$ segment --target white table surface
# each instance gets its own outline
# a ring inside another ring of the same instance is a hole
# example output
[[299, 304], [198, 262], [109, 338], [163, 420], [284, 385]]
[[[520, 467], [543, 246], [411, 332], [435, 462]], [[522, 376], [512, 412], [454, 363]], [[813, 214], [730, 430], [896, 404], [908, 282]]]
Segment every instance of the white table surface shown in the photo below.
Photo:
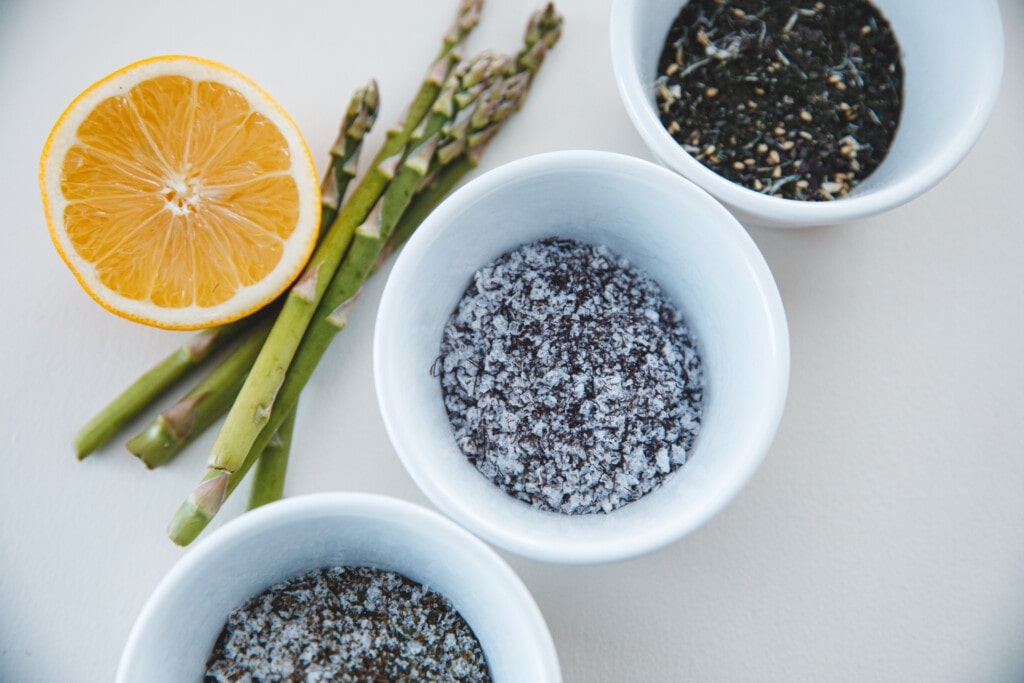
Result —
[[[987, 130], [966, 160], [941, 185], [897, 211], [854, 224], [798, 231], [751, 231], [778, 280], [792, 331], [792, 376], [788, 405], [773, 448], [752, 482], [724, 512], [694, 534], [643, 559], [599, 566], [563, 567], [505, 555], [534, 594], [552, 630], [567, 681], [1024, 681], [1024, 360], [1024, 228], [1020, 200], [1024, 178], [1024, 2], [1002, 0], [1007, 52], [1002, 94]], [[134, 619], [154, 586], [183, 553], [163, 536], [168, 517], [199, 478], [213, 433], [162, 470], [148, 472], [116, 442], [82, 463], [71, 454], [70, 436], [98, 407], [184, 337], [121, 320], [105, 312], [83, 293], [50, 244], [39, 200], [36, 166], [45, 137], [67, 103], [86, 85], [134, 60], [162, 53], [196, 54], [227, 63], [258, 81], [294, 116], [321, 167], [351, 90], [374, 76], [384, 96], [381, 122], [393, 122], [414, 90], [457, 2], [221, 0], [160, 3], [0, 0], [0, 185], [3, 195], [0, 447], [0, 681], [110, 681]], [[379, 492], [426, 504], [389, 445], [375, 403], [370, 367], [372, 326], [386, 271], [375, 278], [303, 396], [286, 495], [343, 490]], [[559, 0], [567, 25], [525, 108], [488, 151], [483, 169], [534, 153], [569, 148], [605, 149], [650, 158], [618, 100], [608, 50], [608, 0]], [[490, 0], [470, 48], [515, 49], [533, 2]], [[244, 496], [235, 495], [214, 526], [241, 515]]]

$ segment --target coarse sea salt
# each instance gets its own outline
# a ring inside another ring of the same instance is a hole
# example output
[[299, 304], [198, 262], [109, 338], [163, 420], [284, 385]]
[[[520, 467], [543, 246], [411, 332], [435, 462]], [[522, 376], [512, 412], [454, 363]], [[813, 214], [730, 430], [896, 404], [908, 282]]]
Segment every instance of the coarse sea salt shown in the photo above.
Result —
[[317, 570], [274, 585], [232, 612], [209, 658], [204, 681], [238, 683], [284, 681], [367, 683], [379, 681], [454, 681], [480, 683], [491, 680], [485, 656], [470, 627], [445, 597], [395, 572], [368, 567], [341, 567]]
[[445, 406], [458, 446], [479, 471], [507, 493], [539, 509], [569, 514], [608, 512], [648, 494], [684, 463], [701, 424], [704, 380], [695, 342], [683, 319], [654, 280], [605, 247], [551, 237], [519, 247], [478, 270], [443, 331], [439, 357], [432, 371], [439, 375]]

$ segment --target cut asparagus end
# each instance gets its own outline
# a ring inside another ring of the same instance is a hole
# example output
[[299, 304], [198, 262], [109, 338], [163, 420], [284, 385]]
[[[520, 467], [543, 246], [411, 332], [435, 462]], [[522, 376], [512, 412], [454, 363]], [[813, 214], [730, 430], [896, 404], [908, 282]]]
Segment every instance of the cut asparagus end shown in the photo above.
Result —
[[167, 423], [162, 414], [156, 418], [144, 431], [134, 437], [126, 443], [127, 450], [138, 458], [149, 469], [153, 469], [162, 465], [169, 461], [178, 450], [179, 441], [174, 431]]

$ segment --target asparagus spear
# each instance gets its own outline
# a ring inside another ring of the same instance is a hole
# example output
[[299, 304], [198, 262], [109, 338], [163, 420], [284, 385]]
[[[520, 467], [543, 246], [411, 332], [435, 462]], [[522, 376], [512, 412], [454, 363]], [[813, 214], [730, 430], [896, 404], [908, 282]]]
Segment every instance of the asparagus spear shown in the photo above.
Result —
[[[96, 415], [75, 435], [73, 443], [78, 459], [83, 459], [101, 446], [128, 422], [187, 373], [246, 332], [264, 313], [260, 312], [246, 318], [200, 332], [139, 378]], [[332, 147], [330, 162], [322, 188], [321, 235], [336, 215], [339, 197], [343, 197], [347, 186], [354, 175], [362, 142], [376, 119], [379, 101], [377, 84], [372, 80], [368, 85], [356, 91], [349, 104], [337, 139]]]
[[[376, 82], [372, 81], [354, 94], [342, 123], [338, 138], [330, 151], [332, 162], [321, 187], [321, 200], [322, 204], [320, 234], [324, 235], [336, 218], [339, 205], [344, 201], [348, 185], [356, 176], [358, 169], [358, 158], [364, 138], [375, 122], [379, 101], [379, 93]], [[282, 497], [297, 407], [291, 410], [260, 455], [248, 504], [248, 510], [269, 503]], [[225, 381], [215, 383], [227, 398], [222, 401], [210, 401], [210, 413], [218, 417], [228, 408], [240, 389], [245, 377], [266, 337], [264, 333], [242, 372], [225, 371]], [[201, 432], [209, 424], [195, 425], [195, 433]]]
[[[271, 412], [263, 429], [257, 437], [241, 465], [230, 474], [213, 468], [208, 469], [206, 477], [179, 508], [168, 526], [168, 535], [176, 544], [186, 545], [196, 537], [216, 514], [225, 499], [241, 481], [280, 425], [294, 407], [302, 390], [333, 338], [346, 325], [348, 312], [354, 301], [340, 281], [331, 283], [330, 296], [325, 296], [318, 306], [312, 324], [304, 337], [275, 399], [276, 410]], [[453, 127], [451, 133], [472, 140], [458, 155], [434, 155], [439, 164], [443, 156], [450, 159], [443, 168], [432, 170], [433, 176], [418, 198], [423, 202], [412, 204], [419, 216], [426, 216], [433, 207], [427, 205], [427, 201], [439, 202], [445, 194], [438, 190], [451, 187], [477, 163], [479, 155], [507, 117], [520, 107], [530, 79], [510, 77], [494, 87], [501, 97], [483, 97], [466, 127]], [[442, 140], [440, 149], [452, 149], [451, 145], [461, 145], [460, 138]], [[445, 173], [446, 168], [457, 168], [459, 172]], [[406, 237], [411, 230], [405, 227], [401, 233]], [[363, 265], [367, 273], [372, 269]]]
[[252, 509], [282, 498], [287, 466], [296, 416], [296, 405], [288, 413], [258, 458], [249, 497], [247, 509]]
[[[313, 314], [351, 241], [356, 228], [365, 220], [391, 178], [415, 129], [429, 110], [457, 57], [447, 37], [441, 55], [431, 67], [408, 111], [402, 129], [390, 131], [369, 170], [358, 183], [349, 199], [342, 204], [335, 219], [311, 258], [304, 272], [290, 291], [265, 343], [226, 418], [208, 459], [208, 467], [230, 474], [243, 463], [256, 438], [267, 422], [291, 361]], [[467, 11], [474, 15], [479, 15], [479, 4], [464, 2], [456, 21], [456, 34], [464, 36], [475, 23], [472, 17], [463, 16]]]

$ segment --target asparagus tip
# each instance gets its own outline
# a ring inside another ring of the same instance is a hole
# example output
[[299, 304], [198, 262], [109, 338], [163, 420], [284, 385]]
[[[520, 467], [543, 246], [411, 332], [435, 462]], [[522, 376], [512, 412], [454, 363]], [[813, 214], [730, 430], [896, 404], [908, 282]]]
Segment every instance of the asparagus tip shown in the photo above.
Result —
[[467, 34], [479, 23], [482, 11], [483, 0], [463, 0], [458, 10], [452, 25], [444, 37], [444, 47], [450, 50], [463, 41]]
[[529, 21], [524, 38], [524, 46], [518, 56], [517, 62], [521, 68], [525, 68], [532, 73], [536, 73], [540, 68], [546, 54], [560, 39], [564, 20], [563, 16], [555, 9], [554, 4], [549, 2], [544, 8], [532, 15]]
[[344, 155], [345, 139], [361, 140], [374, 123], [378, 112], [380, 98], [378, 85], [375, 79], [371, 78], [366, 85], [356, 90], [350, 101], [349, 106], [340, 128], [340, 133], [336, 142], [331, 152], [340, 156]]

